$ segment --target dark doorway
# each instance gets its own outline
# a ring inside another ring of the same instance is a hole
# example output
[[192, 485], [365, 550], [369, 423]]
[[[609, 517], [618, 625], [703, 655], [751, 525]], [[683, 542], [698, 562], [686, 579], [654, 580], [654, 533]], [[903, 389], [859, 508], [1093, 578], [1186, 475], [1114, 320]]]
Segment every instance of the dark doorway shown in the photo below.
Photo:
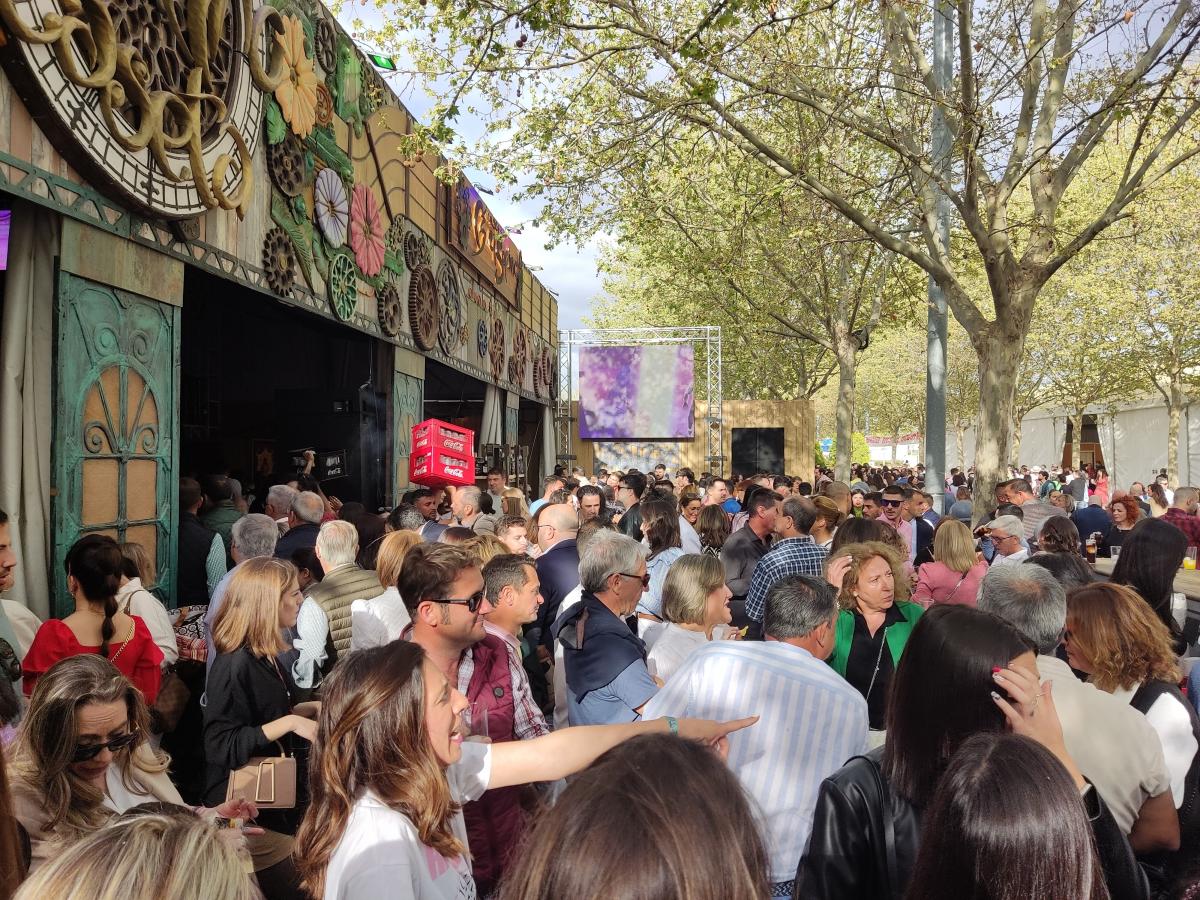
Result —
[[244, 492], [261, 499], [272, 480], [295, 473], [292, 451], [313, 448], [317, 454], [315, 474], [327, 494], [374, 509], [389, 505], [390, 443], [388, 417], [392, 372], [392, 347], [350, 328], [284, 304], [194, 268], [187, 269], [181, 331], [180, 470], [183, 475], [226, 471], [242, 483]]
[[732, 428], [732, 471], [748, 476], [758, 473], [771, 473], [777, 474], [785, 472], [784, 445], [784, 428]]

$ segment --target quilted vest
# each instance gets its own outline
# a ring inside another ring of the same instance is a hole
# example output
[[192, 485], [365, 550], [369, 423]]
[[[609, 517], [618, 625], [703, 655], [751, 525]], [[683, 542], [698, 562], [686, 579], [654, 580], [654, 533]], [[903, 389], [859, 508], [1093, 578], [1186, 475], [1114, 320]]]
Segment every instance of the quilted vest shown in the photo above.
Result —
[[329, 620], [330, 636], [338, 655], [348, 651], [351, 638], [351, 603], [357, 599], [369, 599], [384, 593], [375, 571], [362, 569], [355, 565], [337, 569], [327, 574], [321, 582], [312, 586], [308, 595], [321, 606]]

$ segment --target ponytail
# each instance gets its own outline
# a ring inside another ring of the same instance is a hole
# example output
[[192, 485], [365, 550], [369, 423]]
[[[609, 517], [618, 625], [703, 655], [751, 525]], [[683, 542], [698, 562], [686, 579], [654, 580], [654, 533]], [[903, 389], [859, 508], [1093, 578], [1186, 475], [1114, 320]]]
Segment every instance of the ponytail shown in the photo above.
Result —
[[67, 553], [65, 567], [68, 574], [76, 579], [84, 595], [92, 604], [103, 604], [104, 618], [101, 628], [102, 641], [99, 650], [101, 656], [108, 657], [109, 643], [115, 631], [113, 620], [118, 611], [116, 596], [122, 576], [123, 557], [118, 545], [111, 537], [94, 533], [85, 536], [76, 542]]
[[104, 619], [101, 626], [101, 644], [98, 652], [100, 656], [109, 657], [109, 642], [113, 635], [115, 630], [113, 619], [118, 610], [115, 594], [104, 597]]

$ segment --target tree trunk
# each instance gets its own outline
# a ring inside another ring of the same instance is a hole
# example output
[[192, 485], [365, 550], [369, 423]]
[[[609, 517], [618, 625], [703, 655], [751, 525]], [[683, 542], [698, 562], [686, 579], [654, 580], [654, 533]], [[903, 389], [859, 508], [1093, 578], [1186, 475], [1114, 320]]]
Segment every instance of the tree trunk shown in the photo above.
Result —
[[1081, 440], [1084, 416], [1082, 410], [1078, 410], [1071, 418], [1072, 424], [1071, 461], [1071, 466], [1073, 470], [1080, 470], [1081, 446]]
[[1168, 416], [1167, 465], [1168, 483], [1172, 486], [1180, 485], [1179, 474], [1179, 431], [1182, 414], [1187, 405], [1187, 397], [1177, 376], [1172, 379], [1169, 392]]
[[965, 441], [966, 425], [962, 423], [956, 423], [955, 430], [956, 445], [959, 469], [966, 469], [965, 452]]
[[835, 478], [840, 481], [849, 483], [852, 464], [856, 381], [855, 360], [856, 352], [853, 346], [839, 346], [837, 354], [839, 365], [839, 381], [836, 411]]
[[977, 524], [984, 522], [984, 517], [993, 507], [995, 486], [1007, 477], [1008, 450], [1015, 390], [1022, 350], [1022, 341], [1019, 335], [1008, 334], [994, 325], [984, 333], [971, 336], [979, 358], [980, 403], [974, 464], [976, 470], [973, 517]]
[[900, 430], [897, 428], [893, 430], [892, 437], [892, 461], [894, 462], [898, 461], [898, 453]]
[[1014, 417], [1014, 422], [1011, 437], [1011, 444], [1009, 454], [1009, 459], [1011, 463], [1019, 468], [1019, 454], [1022, 438], [1023, 422], [1023, 418]]

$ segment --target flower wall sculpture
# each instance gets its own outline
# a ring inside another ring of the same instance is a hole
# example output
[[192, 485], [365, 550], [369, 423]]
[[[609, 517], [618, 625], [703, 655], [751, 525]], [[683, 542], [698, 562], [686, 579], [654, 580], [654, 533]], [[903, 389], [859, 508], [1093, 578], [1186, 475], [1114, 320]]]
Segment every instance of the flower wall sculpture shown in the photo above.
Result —
[[302, 24], [296, 16], [283, 16], [283, 31], [275, 35], [276, 41], [281, 45], [287, 76], [275, 90], [275, 97], [287, 122], [296, 135], [307, 138], [312, 132], [317, 118], [317, 93], [318, 81], [312, 61], [305, 53], [305, 36]]
[[338, 173], [331, 169], [325, 168], [318, 173], [314, 187], [314, 202], [317, 221], [323, 235], [331, 247], [340, 247], [345, 242], [349, 226], [349, 202], [344, 183]]
[[377, 201], [367, 185], [355, 185], [353, 190], [350, 209], [350, 245], [355, 255], [355, 259], [362, 272], [369, 277], [375, 277], [383, 268], [385, 256], [385, 232]]

